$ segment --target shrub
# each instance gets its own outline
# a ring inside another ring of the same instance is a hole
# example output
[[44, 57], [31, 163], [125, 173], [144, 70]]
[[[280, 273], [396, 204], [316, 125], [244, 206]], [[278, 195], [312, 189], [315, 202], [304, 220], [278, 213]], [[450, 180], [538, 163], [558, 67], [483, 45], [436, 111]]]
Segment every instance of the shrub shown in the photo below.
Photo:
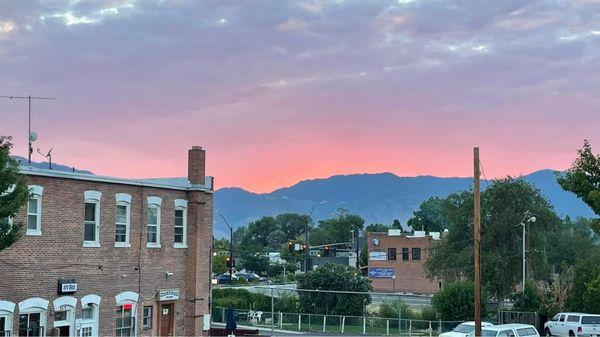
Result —
[[[459, 281], [447, 284], [437, 293], [433, 296], [432, 301], [433, 306], [442, 320], [449, 321], [465, 321], [474, 319], [474, 286], [472, 282], [466, 281]], [[487, 296], [482, 293], [481, 302], [481, 317], [485, 317], [487, 312], [486, 303], [487, 305]]]

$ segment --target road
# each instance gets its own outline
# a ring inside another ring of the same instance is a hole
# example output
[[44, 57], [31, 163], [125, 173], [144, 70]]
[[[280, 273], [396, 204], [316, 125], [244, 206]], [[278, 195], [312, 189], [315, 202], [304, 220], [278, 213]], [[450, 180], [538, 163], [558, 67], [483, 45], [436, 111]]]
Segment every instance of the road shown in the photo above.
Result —
[[[395, 302], [397, 297], [399, 297], [403, 303], [414, 306], [427, 306], [431, 305], [431, 295], [410, 294], [406, 293], [387, 294], [380, 294], [376, 292], [371, 292], [372, 304], [380, 304], [385, 302], [390, 303]], [[243, 286], [216, 286], [220, 288], [245, 289], [254, 293], [258, 293], [270, 296], [272, 291], [275, 298], [286, 296], [292, 293], [296, 293], [297, 285], [294, 283], [289, 283], [287, 284], [270, 285], [266, 284]]]

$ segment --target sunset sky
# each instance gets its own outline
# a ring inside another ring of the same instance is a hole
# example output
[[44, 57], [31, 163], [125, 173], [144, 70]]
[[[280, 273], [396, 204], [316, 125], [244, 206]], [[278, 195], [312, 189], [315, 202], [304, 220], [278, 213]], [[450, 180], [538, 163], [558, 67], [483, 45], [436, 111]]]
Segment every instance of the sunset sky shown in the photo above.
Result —
[[[216, 178], [217, 187], [237, 186], [261, 193], [302, 180], [340, 174], [389, 171], [399, 175], [471, 176], [472, 172], [472, 146], [480, 145], [484, 169], [488, 178], [525, 173], [544, 168], [566, 169], [586, 137], [600, 153], [600, 0], [538, 1], [509, 0], [495, 1], [348, 0], [322, 1], [247, 0], [181, 1], [18, 1], [0, 0], [0, 95], [35, 95], [56, 97], [55, 101], [33, 102], [33, 128], [40, 136], [35, 146], [47, 151], [53, 145], [53, 161], [107, 175], [130, 177], [163, 177], [186, 176], [188, 147], [199, 144], [207, 149], [208, 173]], [[27, 102], [0, 100], [0, 135], [13, 135], [16, 155], [26, 156]], [[44, 160], [36, 153], [33, 160]]]

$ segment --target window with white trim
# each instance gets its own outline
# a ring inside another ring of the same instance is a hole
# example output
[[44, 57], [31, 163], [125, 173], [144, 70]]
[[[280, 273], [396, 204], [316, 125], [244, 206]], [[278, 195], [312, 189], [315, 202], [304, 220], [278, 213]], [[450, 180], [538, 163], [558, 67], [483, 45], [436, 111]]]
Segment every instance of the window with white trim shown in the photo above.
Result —
[[25, 300], [19, 303], [18, 328], [18, 336], [25, 336], [29, 337], [36, 336], [41, 337], [46, 335], [46, 313], [48, 305], [48, 301], [40, 298], [30, 298], [32, 299]]
[[100, 247], [99, 229], [100, 223], [100, 206], [101, 192], [95, 191], [86, 191], [84, 194], [85, 199], [84, 208], [84, 236], [83, 247]]
[[8, 337], [12, 336], [13, 315], [15, 307], [15, 304], [11, 302], [0, 300], [0, 337]]
[[187, 200], [181, 199], [176, 199], [175, 202], [174, 225], [174, 248], [187, 248]]
[[43, 187], [35, 185], [28, 185], [30, 194], [27, 207], [27, 228], [26, 235], [30, 235], [37, 236], [41, 235], [41, 219], [42, 199]]
[[131, 195], [123, 193], [117, 193], [115, 199], [116, 197], [115, 220], [115, 247], [130, 247], [130, 211]]
[[143, 315], [142, 328], [145, 329], [151, 329], [152, 327], [152, 312], [153, 307], [151, 306], [144, 306], [143, 309]]
[[122, 337], [125, 336], [135, 336], [135, 328], [137, 312], [137, 303], [139, 299], [139, 294], [132, 292], [124, 292], [115, 296], [115, 300], [117, 305], [116, 316], [116, 336]]
[[162, 199], [158, 197], [148, 197], [147, 218], [147, 248], [161, 248], [160, 239], [160, 227], [161, 209]]

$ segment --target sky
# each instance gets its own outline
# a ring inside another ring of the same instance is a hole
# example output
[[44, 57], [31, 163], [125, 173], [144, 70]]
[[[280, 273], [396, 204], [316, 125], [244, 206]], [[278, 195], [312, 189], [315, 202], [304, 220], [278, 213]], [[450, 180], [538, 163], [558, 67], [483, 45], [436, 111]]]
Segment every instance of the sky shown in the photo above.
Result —
[[[479, 145], [486, 178], [529, 173], [538, 169], [568, 169], [585, 137], [600, 150], [600, 0], [523, 1], [323, 0], [292, 1], [280, 0], [135, 1], [131, 0], [81, 1], [0, 0], [0, 95], [32, 95], [56, 97], [55, 101], [34, 101], [32, 128], [40, 135], [34, 146], [44, 152], [53, 147], [53, 161], [105, 175], [136, 178], [186, 176], [188, 147], [201, 144], [207, 151], [207, 169], [218, 187], [237, 186], [256, 192], [265, 192], [303, 180], [340, 174], [390, 172], [400, 175], [472, 176], [472, 148]], [[13, 135], [15, 155], [26, 156], [27, 101], [0, 100], [0, 135]], [[32, 159], [43, 160], [36, 152]]]

